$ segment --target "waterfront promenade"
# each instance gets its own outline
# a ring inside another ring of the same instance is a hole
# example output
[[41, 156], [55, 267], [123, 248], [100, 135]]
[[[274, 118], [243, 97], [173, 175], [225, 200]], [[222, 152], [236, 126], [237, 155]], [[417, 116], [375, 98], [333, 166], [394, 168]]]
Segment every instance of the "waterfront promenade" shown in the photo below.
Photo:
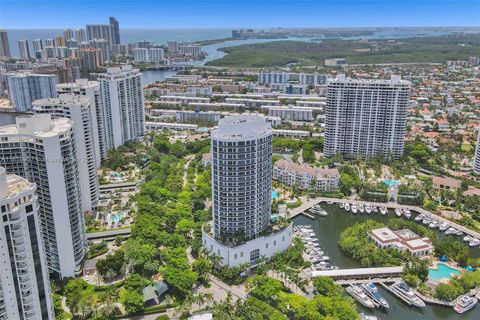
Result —
[[301, 198], [302, 205], [296, 208], [291, 209], [288, 211], [289, 217], [293, 218], [299, 215], [308, 210], [315, 205], [321, 203], [331, 202], [336, 203], [348, 203], [350, 204], [355, 203], [364, 205], [369, 204], [379, 207], [385, 207], [390, 209], [394, 209], [398, 208], [403, 209], [407, 209], [416, 212], [420, 214], [425, 214], [435, 218], [441, 222], [441, 223], [446, 222], [451, 226], [459, 230], [468, 235], [476, 238], [480, 238], [480, 233], [470, 229], [457, 223], [438, 215], [432, 213], [422, 208], [415, 206], [407, 205], [403, 205], [395, 203], [383, 203], [348, 199], [330, 198], [318, 197], [316, 198]]

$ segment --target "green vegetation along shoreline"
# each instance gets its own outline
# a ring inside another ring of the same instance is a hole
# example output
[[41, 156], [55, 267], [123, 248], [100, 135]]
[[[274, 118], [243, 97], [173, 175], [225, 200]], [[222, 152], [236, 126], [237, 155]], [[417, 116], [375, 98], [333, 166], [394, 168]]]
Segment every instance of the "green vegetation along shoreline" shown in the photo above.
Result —
[[213, 66], [236, 67], [268, 67], [283, 66], [293, 62], [303, 65], [323, 65], [325, 59], [341, 56], [346, 58], [347, 63], [351, 64], [408, 63], [415, 62], [442, 63], [448, 60], [465, 59], [480, 52], [480, 35], [456, 35], [454, 36], [432, 37], [421, 37], [389, 40], [357, 41], [349, 40], [331, 39], [320, 42], [286, 41], [277, 41], [228, 47], [219, 49], [229, 54], [222, 58], [208, 62], [207, 65]]

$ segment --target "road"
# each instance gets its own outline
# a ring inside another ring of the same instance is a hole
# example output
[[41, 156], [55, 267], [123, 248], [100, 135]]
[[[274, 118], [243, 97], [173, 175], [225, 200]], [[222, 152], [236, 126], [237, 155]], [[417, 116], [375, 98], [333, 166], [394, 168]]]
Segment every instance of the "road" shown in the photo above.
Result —
[[435, 218], [441, 223], [446, 222], [451, 226], [464, 233], [474, 237], [480, 239], [480, 233], [470, 229], [457, 223], [438, 215], [436, 215], [422, 208], [415, 206], [396, 204], [398, 203], [381, 203], [365, 201], [357, 200], [345, 199], [331, 198], [317, 197], [319, 198], [306, 199], [302, 198], [302, 204], [300, 207], [289, 210], [289, 216], [293, 218], [298, 215], [314, 206], [316, 204], [323, 202], [343, 203], [347, 203], [352, 204], [352, 203], [363, 204], [370, 204], [379, 207], [383, 206], [392, 209], [399, 208], [404, 209], [408, 209], [417, 212], [421, 214], [425, 214]]

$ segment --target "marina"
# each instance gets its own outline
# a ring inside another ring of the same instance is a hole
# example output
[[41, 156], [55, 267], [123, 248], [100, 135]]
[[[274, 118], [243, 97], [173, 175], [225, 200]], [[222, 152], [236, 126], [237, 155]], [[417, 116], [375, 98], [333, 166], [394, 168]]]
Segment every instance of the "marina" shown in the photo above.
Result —
[[[339, 267], [341, 270], [323, 270], [315, 272], [318, 275], [328, 275], [347, 269], [361, 268], [360, 263], [343, 254], [338, 247], [338, 242], [341, 232], [348, 227], [360, 222], [370, 219], [381, 222], [386, 223], [388, 219], [396, 217], [393, 210], [388, 210], [385, 215], [381, 214], [382, 206], [377, 205], [378, 209], [378, 214], [374, 214], [372, 208], [372, 214], [353, 214], [345, 210], [345, 203], [342, 208], [337, 204], [328, 205], [326, 203], [321, 206], [328, 212], [328, 216], [323, 218], [317, 218], [313, 220], [300, 215], [294, 219], [294, 225], [309, 226], [314, 233], [324, 252], [328, 252], [331, 263]], [[390, 319], [394, 320], [415, 319], [421, 318], [426, 320], [443, 319], [475, 319], [480, 318], [480, 308], [475, 308], [461, 315], [456, 313], [453, 309], [453, 305], [441, 305], [442, 302], [436, 303], [436, 299], [421, 299], [428, 302], [425, 307], [413, 307], [385, 287], [384, 286], [381, 279], [375, 279], [371, 276], [381, 295], [389, 304], [388, 315], [382, 309], [365, 307], [362, 303], [358, 305], [358, 310], [369, 316], [373, 315], [381, 319]], [[336, 279], [335, 282], [344, 286], [355, 285], [372, 281], [367, 279], [352, 281]], [[386, 277], [384, 283], [389, 287], [395, 282], [400, 280], [399, 276], [391, 275], [390, 280]], [[480, 257], [480, 251], [476, 248], [470, 248], [470, 256], [475, 257]], [[433, 230], [440, 236], [445, 233], [438, 228]], [[412, 221], [416, 219], [415, 211], [412, 210]], [[458, 238], [461, 242], [464, 236]]]

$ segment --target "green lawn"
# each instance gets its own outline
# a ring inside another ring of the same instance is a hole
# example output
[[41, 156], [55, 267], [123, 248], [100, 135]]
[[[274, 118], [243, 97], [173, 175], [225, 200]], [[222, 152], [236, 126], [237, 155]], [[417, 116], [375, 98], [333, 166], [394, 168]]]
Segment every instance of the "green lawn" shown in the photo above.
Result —
[[462, 144], [461, 147], [462, 152], [470, 152], [473, 148], [473, 146], [472, 145], [468, 143], [469, 144]]

